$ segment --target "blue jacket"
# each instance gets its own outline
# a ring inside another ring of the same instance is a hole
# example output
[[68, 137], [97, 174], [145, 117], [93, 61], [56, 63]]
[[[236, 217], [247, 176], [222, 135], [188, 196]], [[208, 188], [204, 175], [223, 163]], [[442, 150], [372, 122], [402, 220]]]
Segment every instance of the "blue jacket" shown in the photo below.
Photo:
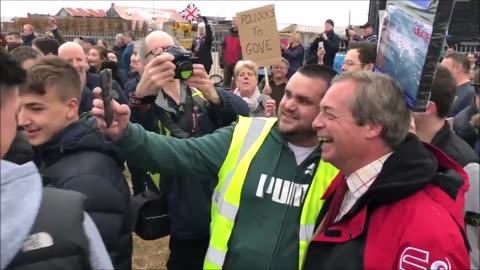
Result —
[[135, 43], [130, 43], [125, 49], [122, 55], [120, 61], [122, 71], [123, 69], [128, 75], [130, 71], [130, 59], [133, 52], [134, 44]]
[[303, 65], [304, 61], [305, 50], [304, 49], [302, 45], [301, 45], [291, 48], [286, 48], [283, 52], [283, 57], [289, 62], [289, 66], [287, 74], [287, 78], [289, 78]]
[[454, 132], [460, 137], [468, 143], [471, 147], [475, 149], [478, 155], [480, 156], [480, 150], [479, 152], [480, 143], [479, 132], [478, 128], [476, 128], [470, 123], [473, 116], [479, 113], [479, 109], [475, 106], [474, 99], [469, 106], [464, 109], [454, 117], [453, 128]]
[[[159, 133], [158, 121], [155, 109], [150, 109], [146, 111], [141, 111], [136, 108], [132, 108], [131, 111], [130, 121], [133, 123], [137, 123], [141, 125], [146, 130], [153, 132]], [[124, 92], [127, 97], [132, 93], [136, 92], [136, 88], [140, 80], [140, 76], [137, 74], [134, 78], [130, 79], [125, 85]], [[134, 193], [137, 193], [134, 185]]]
[[454, 117], [464, 109], [469, 106], [476, 96], [474, 87], [471, 84], [471, 82], [468, 82], [458, 86], [456, 89], [456, 98], [453, 103], [451, 107], [449, 112], [448, 117]]

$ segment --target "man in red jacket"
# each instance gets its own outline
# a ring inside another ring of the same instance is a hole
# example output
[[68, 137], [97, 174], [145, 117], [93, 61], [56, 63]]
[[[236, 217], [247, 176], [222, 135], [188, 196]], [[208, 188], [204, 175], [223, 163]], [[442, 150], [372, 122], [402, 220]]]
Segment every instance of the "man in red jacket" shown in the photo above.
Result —
[[347, 72], [336, 78], [320, 104], [321, 111], [313, 123], [322, 146], [322, 159], [335, 165], [341, 172], [332, 183], [323, 196], [326, 201], [319, 217], [316, 234], [307, 251], [304, 269], [469, 269], [468, 244], [465, 237], [463, 214], [464, 194], [468, 187], [468, 179], [463, 169], [435, 147], [422, 143], [414, 134], [409, 134], [410, 116], [406, 101], [399, 86], [387, 76], [370, 72]]
[[219, 52], [219, 61], [220, 67], [224, 70], [224, 74], [223, 78], [224, 88], [228, 89], [232, 89], [232, 78], [234, 74], [234, 69], [237, 62], [242, 59], [242, 51], [238, 29], [238, 24], [237, 17], [232, 17], [232, 26], [228, 33], [225, 37]]

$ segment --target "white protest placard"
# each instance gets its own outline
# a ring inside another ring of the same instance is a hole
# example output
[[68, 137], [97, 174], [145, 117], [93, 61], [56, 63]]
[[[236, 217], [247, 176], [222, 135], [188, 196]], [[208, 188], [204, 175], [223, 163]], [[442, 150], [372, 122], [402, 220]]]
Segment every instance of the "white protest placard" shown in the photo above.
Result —
[[244, 60], [250, 60], [255, 62], [260, 67], [264, 67], [280, 63], [282, 59], [280, 45], [280, 40], [277, 27], [275, 12], [275, 8], [273, 4], [249, 10], [237, 13], [237, 17], [239, 33], [242, 49], [242, 55]]

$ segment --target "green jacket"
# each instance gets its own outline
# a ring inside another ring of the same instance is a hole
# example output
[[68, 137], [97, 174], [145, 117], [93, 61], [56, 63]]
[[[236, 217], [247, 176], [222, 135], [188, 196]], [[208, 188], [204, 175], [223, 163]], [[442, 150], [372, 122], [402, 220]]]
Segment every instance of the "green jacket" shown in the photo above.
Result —
[[[316, 150], [298, 167], [294, 155], [286, 141], [275, 126], [271, 131], [252, 162], [244, 183], [240, 205], [235, 224], [229, 243], [227, 257], [224, 265], [224, 269], [280, 269], [298, 269], [298, 235], [301, 210], [309, 185], [313, 179], [313, 175], [320, 160], [320, 151]], [[153, 172], [175, 174], [179, 176], [197, 174], [206, 175], [205, 179], [218, 179], [218, 173], [228, 153], [233, 133], [233, 126], [220, 129], [213, 133], [199, 138], [185, 139], [178, 139], [144, 131], [140, 125], [129, 124], [123, 138], [117, 142], [118, 148], [126, 160], [135, 166]], [[288, 196], [291, 191], [295, 196]]]

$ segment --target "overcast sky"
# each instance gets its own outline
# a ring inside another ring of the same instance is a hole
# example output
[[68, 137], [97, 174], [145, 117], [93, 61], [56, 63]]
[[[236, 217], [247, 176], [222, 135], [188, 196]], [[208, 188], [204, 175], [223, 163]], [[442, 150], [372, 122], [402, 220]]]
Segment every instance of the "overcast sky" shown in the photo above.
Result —
[[119, 6], [167, 8], [181, 11], [191, 2], [197, 4], [203, 15], [210, 16], [218, 16], [231, 18], [237, 12], [273, 3], [275, 4], [277, 19], [277, 24], [289, 24], [293, 23], [311, 25], [322, 25], [326, 19], [332, 19], [337, 26], [348, 26], [349, 9], [351, 12], [351, 21], [352, 25], [359, 25], [365, 23], [368, 17], [368, 0], [352, 1], [14, 1], [0, 0], [0, 6], [1, 16], [15, 16], [26, 17], [28, 12], [32, 13], [55, 14], [63, 7], [105, 9], [110, 8], [112, 2]]

